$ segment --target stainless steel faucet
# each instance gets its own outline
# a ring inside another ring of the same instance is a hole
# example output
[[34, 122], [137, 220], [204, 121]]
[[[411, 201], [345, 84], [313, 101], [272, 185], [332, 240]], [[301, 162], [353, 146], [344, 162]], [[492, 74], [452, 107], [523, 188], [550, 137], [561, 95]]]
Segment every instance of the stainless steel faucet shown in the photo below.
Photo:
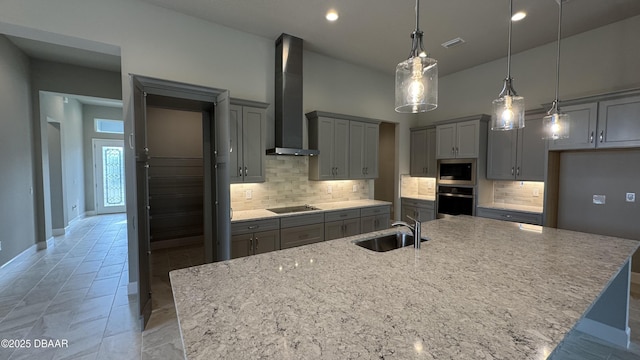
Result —
[[404, 226], [408, 228], [412, 231], [414, 239], [414, 248], [416, 249], [420, 249], [421, 239], [421, 223], [420, 221], [409, 216], [407, 216], [409, 219], [414, 221], [414, 225], [412, 226], [409, 224], [403, 221], [397, 221], [391, 224], [392, 227], [397, 226]]

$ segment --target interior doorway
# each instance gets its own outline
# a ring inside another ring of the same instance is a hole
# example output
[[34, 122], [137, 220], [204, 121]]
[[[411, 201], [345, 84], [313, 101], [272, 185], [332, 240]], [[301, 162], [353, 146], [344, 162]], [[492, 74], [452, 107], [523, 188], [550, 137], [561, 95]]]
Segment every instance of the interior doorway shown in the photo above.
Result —
[[125, 212], [126, 203], [125, 202], [125, 178], [124, 155], [124, 141], [115, 139], [93, 139], [93, 158], [94, 172], [95, 204], [96, 214], [103, 214]]
[[49, 160], [48, 164], [49, 170], [49, 189], [50, 195], [49, 208], [51, 220], [52, 235], [57, 236], [65, 234], [64, 201], [63, 176], [62, 151], [62, 129], [60, 123], [48, 117], [47, 122], [47, 142]]
[[395, 219], [395, 211], [396, 187], [397, 161], [396, 130], [397, 124], [388, 122], [381, 122], [379, 129], [379, 156], [378, 160], [379, 176], [374, 181], [374, 199], [379, 200], [387, 201], [392, 203], [391, 210], [391, 219]]

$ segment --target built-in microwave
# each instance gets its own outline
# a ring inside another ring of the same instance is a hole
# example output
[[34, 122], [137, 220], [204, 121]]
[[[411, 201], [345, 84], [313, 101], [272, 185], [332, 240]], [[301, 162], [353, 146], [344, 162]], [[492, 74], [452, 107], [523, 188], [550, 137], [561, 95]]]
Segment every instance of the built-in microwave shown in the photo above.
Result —
[[437, 184], [454, 185], [459, 185], [476, 186], [476, 159], [442, 159], [438, 161]]

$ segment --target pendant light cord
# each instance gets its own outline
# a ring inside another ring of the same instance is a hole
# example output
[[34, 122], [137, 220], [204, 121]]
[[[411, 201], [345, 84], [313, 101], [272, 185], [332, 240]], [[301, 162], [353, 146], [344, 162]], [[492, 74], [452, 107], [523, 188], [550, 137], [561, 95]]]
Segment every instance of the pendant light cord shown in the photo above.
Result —
[[559, 7], [558, 26], [557, 54], [556, 75], [556, 84], [555, 101], [556, 105], [557, 105], [559, 97], [559, 87], [560, 65], [560, 53], [561, 31], [562, 9], [562, 4], [563, 0], [558, 0]]
[[419, 0], [416, 0], [416, 5], [415, 9], [416, 13], [416, 26], [415, 28], [416, 32], [419, 31]]
[[510, 74], [511, 66], [511, 49], [512, 27], [512, 22], [513, 22], [511, 18], [513, 15], [513, 0], [510, 0], [510, 5], [509, 12], [510, 10], [509, 21], [508, 43], [507, 69], [507, 79], [511, 79], [511, 72]]

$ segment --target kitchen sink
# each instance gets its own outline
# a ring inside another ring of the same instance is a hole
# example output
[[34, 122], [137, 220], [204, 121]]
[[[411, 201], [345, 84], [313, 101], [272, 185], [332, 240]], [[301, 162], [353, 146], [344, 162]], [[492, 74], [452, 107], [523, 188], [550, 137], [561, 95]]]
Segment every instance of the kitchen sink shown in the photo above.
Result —
[[[398, 233], [365, 240], [354, 243], [357, 245], [370, 250], [378, 252], [384, 252], [396, 249], [407, 246], [413, 246], [414, 242], [414, 238], [411, 234], [405, 233]], [[421, 239], [422, 243], [428, 239]]]

